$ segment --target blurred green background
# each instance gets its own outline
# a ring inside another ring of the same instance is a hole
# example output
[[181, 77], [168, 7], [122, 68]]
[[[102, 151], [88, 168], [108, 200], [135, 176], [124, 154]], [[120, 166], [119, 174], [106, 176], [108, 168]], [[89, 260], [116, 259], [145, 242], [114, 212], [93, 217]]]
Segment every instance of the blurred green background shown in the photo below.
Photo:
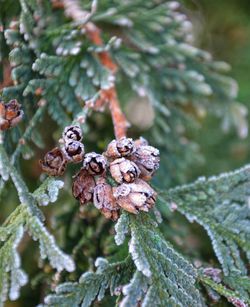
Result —
[[[199, 46], [211, 52], [215, 59], [228, 62], [232, 66], [231, 76], [238, 82], [239, 88], [238, 100], [250, 109], [250, 0], [222, 0], [218, 1], [208, 0], [186, 0], [185, 4], [188, 9], [188, 14], [193, 22], [195, 35], [195, 43]], [[220, 123], [214, 119], [210, 118], [206, 118], [202, 123], [202, 130], [198, 131], [196, 138], [201, 147], [202, 154], [206, 157], [203, 166], [190, 175], [208, 175], [215, 174], [238, 167], [248, 162], [250, 157], [250, 140], [249, 136], [244, 139], [239, 138], [236, 132], [231, 132], [227, 134], [220, 134]], [[247, 121], [249, 124], [249, 115], [247, 115]]]

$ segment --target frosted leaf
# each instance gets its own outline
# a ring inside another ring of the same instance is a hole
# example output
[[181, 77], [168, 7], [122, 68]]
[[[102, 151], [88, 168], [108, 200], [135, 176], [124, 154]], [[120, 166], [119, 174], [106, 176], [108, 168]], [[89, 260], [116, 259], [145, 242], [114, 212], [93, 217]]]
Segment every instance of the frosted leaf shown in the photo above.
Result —
[[[151, 306], [147, 302], [152, 302], [152, 297], [157, 298], [155, 305], [161, 305], [162, 302], [170, 304], [173, 300], [179, 303], [177, 305], [203, 306], [203, 301], [198, 291], [195, 286], [197, 275], [196, 271], [191, 264], [175, 251], [167, 241], [163, 237], [159, 231], [156, 223], [146, 214], [140, 214], [139, 216], [130, 216], [131, 230], [131, 240], [129, 248], [133, 260], [138, 270], [147, 277], [151, 277], [146, 279], [150, 290], [145, 296], [145, 306]], [[162, 290], [164, 288], [164, 292], [161, 296]], [[142, 302], [144, 303], [144, 298]]]
[[81, 50], [80, 47], [76, 46], [77, 47], [73, 47], [70, 52], [71, 55], [77, 55], [80, 51]]
[[178, 187], [170, 190], [166, 193], [169, 205], [174, 201], [177, 205], [176, 209], [186, 216], [191, 222], [195, 221], [205, 228], [212, 242], [213, 248], [218, 259], [222, 266], [225, 275], [229, 275], [237, 271], [244, 275], [246, 274], [246, 268], [243, 262], [241, 251], [245, 252], [249, 260], [250, 258], [250, 245], [247, 243], [250, 239], [249, 233], [250, 225], [250, 210], [248, 202], [250, 193], [250, 166], [248, 165], [233, 172], [225, 173], [218, 176], [214, 176], [207, 179], [201, 178], [191, 184]]
[[12, 271], [11, 274], [11, 284], [9, 292], [9, 296], [10, 300], [15, 300], [19, 297], [20, 293], [20, 288], [25, 285], [27, 284], [28, 280], [26, 273], [19, 269], [15, 270], [17, 271]]
[[21, 263], [20, 257], [17, 250], [19, 244], [22, 239], [24, 232], [23, 226], [18, 224], [14, 227], [9, 225], [12, 231], [9, 234], [5, 239], [5, 242], [1, 245], [0, 252], [0, 278], [1, 276], [0, 285], [0, 306], [6, 300], [8, 295], [11, 300], [16, 300], [19, 296], [20, 288], [27, 283], [28, 279], [26, 274], [20, 269]]
[[137, 238], [135, 230], [131, 229], [131, 239], [129, 243], [129, 251], [132, 256], [134, 262], [138, 270], [142, 272], [145, 276], [149, 277], [151, 276], [150, 265], [148, 261], [144, 251], [141, 247], [140, 243]]
[[47, 257], [52, 267], [57, 269], [59, 271], [66, 270], [69, 272], [75, 271], [75, 265], [72, 259], [61, 251], [56, 244], [54, 237], [50, 234], [49, 234], [47, 230], [38, 218], [33, 216], [29, 216], [27, 223], [27, 227], [29, 231], [34, 239], [39, 241], [40, 246], [41, 256], [43, 259]]
[[52, 203], [56, 201], [58, 197], [59, 191], [63, 186], [64, 185], [63, 181], [54, 179], [55, 178], [47, 178], [41, 185], [33, 194], [34, 197], [37, 201], [39, 205], [44, 206], [48, 205], [50, 202]]
[[0, 143], [0, 174], [1, 178], [5, 181], [7, 181], [9, 177], [9, 171], [8, 166], [7, 168], [8, 163], [6, 163], [6, 157], [5, 153], [2, 153], [2, 146]]
[[180, 7], [180, 3], [177, 1], [171, 1], [167, 3], [167, 7], [172, 10], [175, 10], [179, 8]]
[[98, 257], [95, 262], [95, 266], [100, 269], [104, 269], [109, 263], [106, 259], [99, 257]]
[[163, 220], [162, 217], [161, 212], [155, 207], [154, 206], [153, 210], [156, 220], [158, 224], [161, 224]]
[[111, 264], [106, 260], [102, 258], [98, 258], [96, 261], [97, 270], [95, 273], [91, 272], [86, 272], [80, 277], [79, 282], [66, 282], [56, 287], [55, 294], [48, 295], [45, 299], [46, 306], [60, 307], [63, 306], [82, 306], [86, 307], [91, 306], [95, 300], [101, 300], [104, 296], [105, 292], [109, 287], [111, 295], [114, 295], [116, 289], [120, 288], [124, 284], [132, 277], [131, 267], [131, 260], [129, 259], [117, 263]]
[[148, 281], [146, 277], [140, 272], [136, 271], [132, 279], [129, 284], [125, 285], [122, 290], [123, 293], [125, 297], [124, 298], [120, 303], [120, 307], [132, 307], [137, 306], [140, 301], [142, 301], [143, 298], [147, 290], [148, 286]]
[[130, 27], [134, 26], [133, 25], [133, 22], [129, 19], [125, 17], [121, 18], [117, 19], [116, 18], [115, 23], [121, 26]]
[[129, 229], [129, 217], [127, 213], [125, 212], [123, 212], [116, 224], [115, 227], [116, 234], [115, 237], [115, 241], [117, 245], [121, 245], [124, 241], [127, 233], [128, 233]]
[[48, 187], [48, 192], [50, 199], [51, 202], [55, 202], [56, 201], [58, 197], [59, 189], [61, 189], [64, 185], [63, 181], [59, 180], [55, 180], [49, 184]]
[[205, 78], [204, 77], [203, 75], [195, 71], [189, 71], [187, 74], [193, 79], [199, 82], [203, 82]]

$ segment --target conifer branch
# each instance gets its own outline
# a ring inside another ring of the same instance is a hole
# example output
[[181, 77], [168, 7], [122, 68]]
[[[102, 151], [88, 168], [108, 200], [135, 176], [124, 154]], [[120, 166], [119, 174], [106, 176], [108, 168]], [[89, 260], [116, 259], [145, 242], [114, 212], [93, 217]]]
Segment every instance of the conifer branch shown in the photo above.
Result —
[[[72, 0], [63, 0], [65, 10], [65, 14], [70, 17], [75, 21], [83, 25], [87, 35], [94, 44], [98, 46], [103, 46], [103, 41], [101, 37], [101, 32], [99, 28], [95, 24], [89, 20], [91, 13], [82, 10], [79, 4], [78, 0], [70, 1]], [[101, 102], [100, 105], [101, 106], [107, 102], [108, 102], [113, 122], [115, 135], [116, 139], [119, 139], [127, 135], [126, 134], [128, 124], [125, 116], [121, 109], [116, 90], [114, 86], [106, 90], [101, 90], [100, 97]], [[97, 54], [101, 63], [114, 74], [117, 70], [117, 65], [115, 64], [107, 51], [103, 51]]]
[[[243, 301], [239, 292], [238, 291], [234, 291], [220, 283], [217, 283], [210, 278], [206, 276], [202, 275], [199, 275], [199, 278], [202, 283], [210, 287], [218, 293], [223, 296], [227, 298], [227, 300], [235, 306], [240, 306], [245, 307], [249, 306], [250, 302], [250, 299], [245, 299], [245, 302]], [[238, 302], [238, 304], [235, 303]]]

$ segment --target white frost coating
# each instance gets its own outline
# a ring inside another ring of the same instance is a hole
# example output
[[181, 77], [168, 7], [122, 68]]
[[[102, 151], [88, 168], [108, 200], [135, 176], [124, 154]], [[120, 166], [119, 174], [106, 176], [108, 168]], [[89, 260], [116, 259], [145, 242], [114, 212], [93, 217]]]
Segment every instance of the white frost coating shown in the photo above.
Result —
[[220, 175], [216, 176], [212, 176], [208, 178], [204, 177], [205, 176], [200, 177], [194, 182], [190, 184], [187, 184], [170, 189], [169, 192], [172, 193], [173, 191], [177, 191], [186, 189], [188, 190], [196, 186], [196, 185], [204, 182], [207, 181], [207, 183], [215, 182], [221, 180], [225, 178], [229, 178], [242, 173], [243, 172], [249, 172], [250, 170], [250, 164], [248, 164], [243, 167], [234, 171], [229, 172], [225, 173], [221, 173]]
[[11, 272], [11, 284], [9, 292], [9, 296], [10, 300], [15, 300], [19, 298], [20, 294], [20, 288], [28, 283], [28, 278], [25, 272], [24, 273], [21, 269], [17, 269], [17, 270]]
[[155, 207], [154, 206], [153, 210], [157, 223], [160, 224], [163, 222], [163, 219], [161, 214], [159, 210]]
[[58, 46], [56, 49], [56, 53], [57, 55], [61, 55], [63, 51], [63, 50], [62, 46]]
[[119, 306], [121, 307], [125, 307], [132, 306], [132, 302], [134, 303], [142, 300], [142, 298], [147, 291], [148, 289], [148, 283], [151, 283], [150, 279], [145, 278], [139, 271], [136, 271], [133, 277], [127, 285], [123, 286], [122, 291], [125, 297], [124, 297]]
[[15, 300], [19, 297], [20, 293], [20, 288], [27, 283], [28, 279], [26, 274], [24, 273], [22, 269], [20, 269], [21, 263], [20, 257], [17, 251], [18, 246], [20, 242], [22, 239], [24, 232], [23, 226], [22, 225], [17, 228], [15, 233], [13, 234], [14, 238], [14, 239], [8, 250], [9, 257], [8, 264], [5, 263], [3, 264], [5, 268], [5, 272], [9, 272], [10, 276], [10, 277], [5, 280], [2, 280], [2, 290], [0, 300], [0, 304], [6, 300], [8, 292], [9, 292], [9, 299], [11, 300]]
[[80, 284], [85, 282], [90, 276], [92, 276], [93, 273], [89, 272], [86, 272], [82, 274], [79, 280], [79, 282]]
[[12, 257], [12, 261], [6, 266], [6, 270], [7, 272], [13, 270], [13, 269], [17, 269], [20, 267], [21, 263], [20, 257], [16, 250], [17, 250], [19, 244], [23, 237], [24, 231], [23, 226], [20, 226], [17, 230], [15, 236], [15, 238], [12, 245], [13, 253]]
[[203, 83], [198, 85], [197, 86], [197, 87], [201, 93], [208, 96], [212, 94], [213, 92], [213, 91], [209, 84]]
[[228, 80], [230, 80], [230, 87], [228, 89], [230, 92], [230, 96], [233, 98], [237, 98], [239, 87], [238, 89], [238, 85], [237, 82], [233, 79], [228, 77]]
[[180, 3], [176, 1], [172, 1], [170, 2], [169, 2], [166, 4], [169, 9], [174, 10], [178, 9], [180, 7]]
[[138, 241], [135, 234], [133, 230], [131, 232], [131, 239], [129, 245], [129, 251], [136, 266], [138, 270], [142, 272], [145, 276], [149, 277], [151, 276], [150, 265], [147, 260], [147, 258], [144, 252], [140, 247], [138, 243]]
[[36, 190], [33, 194], [34, 197], [37, 201], [40, 206], [46, 206], [50, 203], [52, 203], [56, 201], [58, 197], [59, 191], [63, 186], [64, 185], [63, 181], [59, 180], [52, 179], [50, 178], [42, 184], [42, 186]]
[[191, 70], [187, 72], [188, 76], [189, 76], [199, 82], [203, 82], [205, 79], [205, 77], [201, 74], [195, 71]]
[[80, 51], [81, 50], [80, 47], [76, 47], [78, 46], [74, 47], [70, 50], [70, 54], [73, 55], [77, 55]]
[[95, 262], [95, 266], [98, 268], [102, 268], [107, 266], [109, 264], [107, 260], [105, 258], [99, 257], [98, 257]]
[[175, 20], [180, 23], [182, 24], [187, 18], [187, 16], [183, 14], [181, 14], [177, 12], [178, 13], [174, 13], [173, 15], [174, 19]]
[[72, 259], [67, 255], [60, 250], [56, 244], [54, 237], [50, 234], [41, 222], [37, 217], [31, 217], [28, 222], [28, 228], [33, 238], [39, 240], [41, 256], [43, 259], [47, 257], [49, 259], [51, 266], [59, 271], [65, 270], [71, 272], [75, 270], [75, 265]]
[[48, 195], [44, 193], [45, 194], [40, 194], [38, 198], [37, 196], [37, 200], [40, 206], [47, 206], [49, 204], [50, 200], [49, 196]]
[[123, 17], [121, 18], [117, 19], [116, 18], [115, 23], [122, 26], [131, 27], [133, 26], [133, 22], [129, 19], [125, 17]]
[[0, 156], [0, 175], [3, 180], [6, 181], [9, 179], [9, 172], [6, 166], [6, 165], [3, 160], [2, 156]]
[[117, 245], [121, 245], [124, 241], [127, 233], [129, 229], [129, 224], [128, 215], [125, 213], [123, 213], [117, 222], [115, 226], [116, 235], [115, 236], [115, 241]]
[[208, 225], [207, 225], [202, 221], [195, 216], [193, 215], [187, 214], [181, 210], [180, 210], [187, 218], [190, 222], [194, 222], [194, 221], [201, 225], [206, 230], [209, 237], [210, 237], [213, 248], [218, 259], [223, 269], [224, 274], [227, 276], [229, 272], [227, 266], [225, 265], [223, 257], [221, 253], [221, 248], [219, 245], [217, 240], [216, 239], [215, 235]]
[[56, 201], [58, 197], [59, 191], [64, 185], [64, 182], [60, 180], [55, 180], [48, 185], [48, 192], [50, 199], [50, 200], [52, 203]]

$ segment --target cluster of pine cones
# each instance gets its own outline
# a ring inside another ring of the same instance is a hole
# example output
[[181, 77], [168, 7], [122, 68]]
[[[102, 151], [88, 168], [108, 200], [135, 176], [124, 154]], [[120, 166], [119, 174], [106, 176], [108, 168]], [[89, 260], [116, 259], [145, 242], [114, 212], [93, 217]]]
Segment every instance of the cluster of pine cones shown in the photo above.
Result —
[[59, 176], [63, 174], [66, 168], [68, 162], [78, 163], [83, 161], [81, 170], [74, 176], [72, 188], [73, 196], [83, 205], [93, 201], [96, 208], [98, 208], [105, 217], [114, 220], [118, 219], [121, 208], [136, 215], [140, 210], [148, 212], [154, 206], [156, 198], [156, 193], [147, 182], [151, 179], [154, 173], [159, 167], [159, 150], [149, 145], [145, 139], [141, 138], [134, 141], [130, 138], [122, 138], [118, 140], [113, 140], [108, 146], [106, 152], [100, 154], [93, 152], [85, 154], [84, 150], [84, 146], [81, 142], [82, 138], [82, 133], [80, 127], [75, 125], [66, 127], [63, 133], [63, 148], [56, 147], [45, 155], [44, 160], [40, 162], [42, 169], [50, 175], [55, 176]]

